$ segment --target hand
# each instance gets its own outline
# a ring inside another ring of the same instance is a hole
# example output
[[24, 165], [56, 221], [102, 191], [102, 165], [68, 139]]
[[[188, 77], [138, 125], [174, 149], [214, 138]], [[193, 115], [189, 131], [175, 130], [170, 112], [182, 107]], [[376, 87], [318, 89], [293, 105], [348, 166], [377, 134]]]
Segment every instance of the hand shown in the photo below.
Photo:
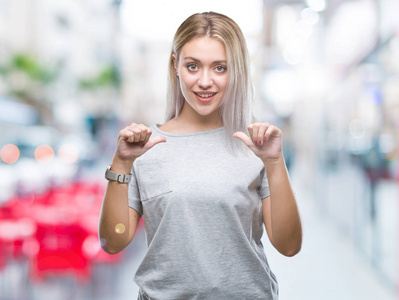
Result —
[[268, 123], [255, 123], [248, 126], [249, 138], [245, 133], [241, 132], [234, 132], [233, 137], [237, 138], [243, 141], [249, 148], [257, 156], [264, 161], [270, 160], [274, 160], [282, 158], [282, 133], [280, 129]]
[[142, 155], [147, 151], [157, 144], [161, 142], [166, 142], [166, 138], [162, 136], [157, 136], [150, 139], [152, 133], [151, 129], [144, 125], [140, 124], [133, 123], [126, 127], [119, 132], [116, 152], [114, 157], [122, 161], [133, 161]]

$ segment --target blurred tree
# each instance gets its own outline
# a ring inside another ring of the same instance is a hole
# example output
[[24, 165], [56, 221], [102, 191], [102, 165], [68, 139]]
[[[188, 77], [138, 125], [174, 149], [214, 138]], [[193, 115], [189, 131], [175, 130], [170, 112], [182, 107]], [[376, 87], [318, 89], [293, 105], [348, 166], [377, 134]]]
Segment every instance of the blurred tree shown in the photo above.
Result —
[[90, 78], [79, 79], [79, 87], [84, 90], [95, 90], [105, 88], [113, 88], [118, 89], [121, 83], [119, 71], [116, 66], [112, 64], [113, 65], [106, 66], [96, 75]]
[[29, 77], [33, 79], [44, 83], [48, 83], [55, 79], [56, 72], [47, 68], [43, 66], [32, 56], [27, 55], [23, 54], [17, 54], [11, 58], [11, 65], [15, 70], [19, 70], [25, 72]]
[[121, 78], [120, 71], [117, 64], [111, 62], [99, 69], [99, 71], [90, 77], [82, 78], [78, 80], [78, 88], [84, 93], [88, 95], [87, 99], [94, 99], [95, 101], [86, 104], [89, 108], [87, 118], [87, 126], [94, 139], [102, 140], [101, 135], [114, 126], [116, 126], [115, 103], [119, 97], [122, 79]]
[[39, 61], [34, 55], [26, 53], [15, 53], [8, 58], [3, 65], [0, 65], [0, 76], [5, 80], [5, 93], [9, 96], [15, 97], [21, 101], [34, 107], [39, 112], [39, 121], [44, 124], [51, 122], [53, 116], [51, 99], [47, 99], [46, 94], [46, 90], [53, 81], [55, 81], [59, 74], [60, 68], [56, 66], [50, 68]]

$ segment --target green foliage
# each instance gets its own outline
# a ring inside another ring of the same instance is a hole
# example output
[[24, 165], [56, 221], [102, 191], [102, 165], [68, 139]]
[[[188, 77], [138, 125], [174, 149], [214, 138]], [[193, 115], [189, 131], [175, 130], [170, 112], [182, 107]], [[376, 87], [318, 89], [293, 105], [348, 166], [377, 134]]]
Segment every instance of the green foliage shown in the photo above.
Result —
[[120, 75], [116, 66], [112, 65], [104, 68], [99, 72], [99, 74], [91, 78], [83, 79], [80, 80], [79, 83], [80, 88], [88, 90], [111, 87], [112, 88], [118, 88], [120, 85]]
[[0, 66], [0, 75], [5, 76], [10, 73], [17, 71], [23, 72], [30, 78], [33, 80], [38, 81], [44, 84], [50, 83], [52, 81], [56, 78], [58, 73], [57, 69], [51, 69], [39, 63], [39, 61], [33, 56], [29, 54], [18, 53], [13, 55], [10, 59], [4, 66]]
[[4, 66], [0, 65], [0, 76], [4, 76], [4, 75], [6, 72], [6, 68]]

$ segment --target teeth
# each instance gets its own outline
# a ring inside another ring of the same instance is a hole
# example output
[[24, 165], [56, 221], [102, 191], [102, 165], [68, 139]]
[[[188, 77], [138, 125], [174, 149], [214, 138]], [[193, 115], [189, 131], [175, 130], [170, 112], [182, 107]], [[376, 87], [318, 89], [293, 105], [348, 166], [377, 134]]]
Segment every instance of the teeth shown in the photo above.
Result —
[[214, 95], [215, 94], [197, 94], [199, 97], [204, 98], [208, 98]]

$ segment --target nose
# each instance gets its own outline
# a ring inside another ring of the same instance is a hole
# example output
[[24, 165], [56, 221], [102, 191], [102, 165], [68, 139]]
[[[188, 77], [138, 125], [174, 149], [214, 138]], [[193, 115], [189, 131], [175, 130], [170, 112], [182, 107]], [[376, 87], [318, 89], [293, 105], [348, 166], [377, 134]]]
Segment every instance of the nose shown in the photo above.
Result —
[[210, 72], [206, 70], [202, 71], [198, 80], [198, 86], [204, 89], [210, 88], [213, 84], [213, 80], [212, 80]]

